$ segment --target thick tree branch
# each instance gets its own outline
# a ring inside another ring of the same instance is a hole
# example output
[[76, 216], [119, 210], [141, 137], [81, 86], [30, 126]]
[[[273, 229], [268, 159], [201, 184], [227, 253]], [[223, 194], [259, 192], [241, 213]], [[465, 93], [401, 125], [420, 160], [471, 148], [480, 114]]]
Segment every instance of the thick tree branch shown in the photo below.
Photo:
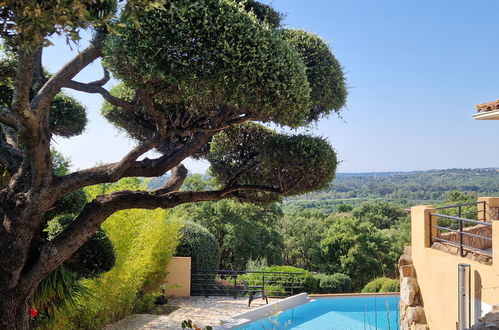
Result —
[[91, 44], [85, 49], [68, 62], [56, 73], [47, 81], [35, 96], [31, 102], [31, 108], [35, 111], [39, 111], [45, 115], [48, 111], [53, 98], [56, 94], [60, 92], [61, 88], [77, 75], [80, 71], [96, 59], [102, 55], [102, 42], [96, 42]]
[[21, 123], [28, 127], [33, 126], [36, 121], [36, 117], [30, 110], [29, 104], [31, 87], [33, 78], [33, 73], [34, 53], [24, 50], [19, 53], [16, 74], [16, 82], [14, 88], [11, 109]]
[[14, 175], [19, 169], [23, 160], [23, 157], [21, 153], [13, 147], [0, 135], [0, 164], [7, 170], [10, 175]]
[[19, 128], [19, 122], [15, 115], [7, 109], [2, 107], [0, 107], [0, 122], [9, 126], [15, 129]]
[[129, 110], [134, 110], [138, 108], [137, 105], [119, 98], [112, 96], [109, 91], [102, 87], [96, 84], [90, 83], [83, 83], [71, 80], [68, 80], [62, 87], [70, 88], [78, 91], [95, 94], [100, 94], [106, 101], [115, 106], [123, 108]]
[[182, 204], [205, 201], [215, 201], [232, 197], [235, 192], [242, 191], [280, 192], [277, 188], [252, 185], [242, 185], [214, 191], [178, 191], [162, 194], [154, 194], [144, 191], [121, 191], [99, 196], [85, 206], [78, 216], [55, 238], [42, 247], [38, 260], [24, 277], [30, 280], [39, 280], [52, 271], [68, 258], [86, 241], [91, 237], [100, 226], [102, 222], [115, 212], [126, 209], [135, 208], [148, 209], [163, 208], [168, 209]]
[[108, 81], [109, 83], [110, 78], [110, 74], [108, 70], [103, 66], [103, 71], [104, 75], [101, 79], [88, 83], [89, 85], [100, 86], [104, 86]]
[[75, 190], [91, 185], [109, 182], [114, 182], [125, 177], [156, 177], [162, 175], [181, 163], [182, 161], [204, 145], [212, 135], [207, 133], [198, 133], [193, 136], [190, 142], [188, 142], [182, 147], [171, 154], [165, 155], [155, 159], [146, 159], [138, 161], [129, 161], [133, 156], [126, 156], [122, 161], [95, 167], [75, 172], [65, 176], [56, 179], [55, 188], [56, 194], [61, 197], [66, 194]]
[[171, 170], [171, 177], [166, 181], [164, 185], [157, 189], [152, 191], [153, 194], [159, 195], [179, 190], [186, 178], [188, 174], [188, 170], [181, 164], [180, 164]]

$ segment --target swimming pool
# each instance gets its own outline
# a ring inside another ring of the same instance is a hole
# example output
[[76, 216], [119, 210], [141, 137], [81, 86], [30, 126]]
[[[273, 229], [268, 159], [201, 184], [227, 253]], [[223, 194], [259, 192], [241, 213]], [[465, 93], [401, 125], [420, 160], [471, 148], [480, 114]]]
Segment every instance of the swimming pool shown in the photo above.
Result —
[[322, 329], [347, 330], [398, 330], [399, 313], [398, 309], [399, 301], [399, 296], [395, 295], [371, 295], [367, 296], [354, 296], [315, 299], [308, 303], [285, 311], [279, 314], [271, 320], [267, 318], [236, 328], [249, 330], [258, 329], [312, 329], [317, 330]]

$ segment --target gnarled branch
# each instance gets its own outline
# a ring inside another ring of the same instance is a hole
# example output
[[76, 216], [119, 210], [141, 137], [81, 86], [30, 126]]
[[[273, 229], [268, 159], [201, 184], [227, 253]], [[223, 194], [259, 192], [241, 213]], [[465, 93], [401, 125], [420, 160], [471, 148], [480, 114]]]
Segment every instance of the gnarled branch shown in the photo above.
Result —
[[144, 191], [121, 191], [99, 196], [85, 206], [78, 216], [55, 238], [42, 247], [38, 260], [25, 276], [30, 279], [40, 279], [52, 271], [78, 249], [99, 227], [104, 220], [117, 211], [132, 208], [150, 209], [161, 208], [170, 208], [187, 203], [206, 201], [215, 201], [232, 197], [238, 191], [259, 191], [280, 193], [277, 188], [252, 185], [241, 185], [213, 191], [176, 191], [163, 194], [154, 194]]
[[69, 80], [61, 87], [65, 87], [80, 91], [95, 94], [99, 94], [108, 102], [115, 106], [123, 108], [129, 110], [134, 110], [138, 108], [136, 104], [129, 102], [111, 95], [108, 90], [97, 84], [91, 83], [83, 83], [71, 80]]
[[182, 185], [188, 174], [188, 170], [181, 164], [180, 164], [171, 170], [171, 177], [166, 181], [164, 185], [157, 189], [152, 191], [153, 194], [159, 195], [167, 193], [178, 190]]
[[31, 103], [31, 109], [41, 112], [42, 117], [46, 116], [50, 108], [53, 97], [60, 92], [61, 88], [67, 84], [72, 79], [84, 68], [102, 55], [102, 43], [96, 41], [83, 50], [67, 63], [45, 83], [32, 100]]
[[9, 110], [3, 107], [0, 107], [0, 122], [9, 126], [15, 129], [19, 128], [19, 122], [15, 115]]
[[194, 135], [190, 142], [188, 142], [182, 147], [171, 154], [165, 155], [155, 159], [146, 159], [138, 161], [129, 161], [133, 156], [126, 156], [121, 162], [103, 165], [75, 172], [65, 176], [57, 178], [55, 185], [56, 194], [61, 197], [66, 194], [75, 190], [91, 185], [109, 182], [114, 182], [125, 177], [156, 177], [162, 175], [179, 164], [208, 141], [212, 134], [203, 133], [199, 133]]

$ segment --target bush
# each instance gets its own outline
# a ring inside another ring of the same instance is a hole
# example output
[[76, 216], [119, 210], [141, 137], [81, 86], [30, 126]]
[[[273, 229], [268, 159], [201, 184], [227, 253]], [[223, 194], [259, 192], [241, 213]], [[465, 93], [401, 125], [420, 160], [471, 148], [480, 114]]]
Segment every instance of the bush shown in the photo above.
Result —
[[400, 281], [397, 279], [391, 279], [384, 282], [379, 292], [399, 292], [400, 288]]
[[398, 292], [399, 290], [399, 280], [395, 279], [392, 279], [384, 277], [380, 277], [373, 280], [365, 285], [361, 292], [365, 293], [386, 292]]
[[[110, 270], [114, 266], [116, 257], [114, 252], [113, 245], [111, 241], [103, 230], [99, 229], [96, 233], [75, 252], [64, 264], [68, 269], [78, 274], [80, 278], [91, 278], [96, 277], [102, 273]], [[50, 240], [57, 236], [63, 229], [73, 221], [73, 216], [67, 215], [63, 215], [55, 218], [49, 221], [45, 230], [47, 236]]]
[[207, 229], [200, 225], [191, 221], [187, 221], [181, 229], [180, 232], [181, 236], [179, 244], [176, 250], [176, 256], [191, 257], [191, 266], [193, 270], [214, 270], [218, 269], [220, 261], [220, 249], [217, 241], [213, 234], [210, 233]]
[[[159, 209], [151, 210], [130, 209], [118, 212], [109, 217], [101, 226], [113, 244], [116, 255], [116, 264], [110, 271], [94, 279], [86, 280], [82, 282], [90, 292], [90, 297], [78, 298], [69, 311], [59, 310], [55, 313], [54, 322], [45, 329], [102, 329], [104, 325], [124, 318], [133, 313], [140, 313], [151, 309], [166, 275], [166, 268], [174, 252], [179, 240], [179, 231], [182, 225], [181, 221], [167, 219], [168, 211]], [[93, 186], [85, 189], [91, 198], [98, 194], [120, 190], [129, 189], [134, 190], [140, 188], [140, 182], [134, 178], [120, 180], [117, 184]]]
[[331, 275], [327, 274], [318, 274], [314, 276], [318, 283], [320, 293], [341, 293], [350, 292], [351, 288], [351, 279], [347, 275], [340, 273], [335, 273]]
[[[289, 266], [272, 266], [268, 267], [261, 267], [258, 271], [269, 272], [303, 273], [302, 274], [293, 276], [289, 274], [265, 274], [265, 288], [269, 296], [282, 296], [291, 292], [290, 287], [293, 285], [296, 289], [292, 290], [294, 294], [305, 292], [317, 292], [317, 282], [314, 278], [311, 272], [300, 268]], [[244, 280], [246, 280], [250, 286], [255, 285], [262, 285], [262, 274], [251, 274], [251, 273], [244, 276]]]

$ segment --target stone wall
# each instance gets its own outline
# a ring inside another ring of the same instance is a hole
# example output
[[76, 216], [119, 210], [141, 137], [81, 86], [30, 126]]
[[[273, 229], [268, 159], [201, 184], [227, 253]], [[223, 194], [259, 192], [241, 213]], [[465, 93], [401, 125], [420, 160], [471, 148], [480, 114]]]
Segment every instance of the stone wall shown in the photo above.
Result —
[[411, 247], [409, 246], [404, 248], [404, 254], [399, 258], [398, 267], [400, 275], [400, 330], [429, 330], [426, 320], [423, 304], [417, 280], [415, 268], [414, 268], [411, 255]]
[[[492, 240], [483, 239], [463, 234], [463, 244], [483, 250], [488, 249], [492, 247]], [[474, 225], [476, 226], [467, 227], [463, 228], [463, 232], [474, 234], [491, 238], [492, 236], [492, 226], [480, 225]], [[460, 239], [460, 236], [458, 232], [449, 232], [447, 233], [441, 233], [439, 236], [442, 238], [450, 241], [459, 243]]]

